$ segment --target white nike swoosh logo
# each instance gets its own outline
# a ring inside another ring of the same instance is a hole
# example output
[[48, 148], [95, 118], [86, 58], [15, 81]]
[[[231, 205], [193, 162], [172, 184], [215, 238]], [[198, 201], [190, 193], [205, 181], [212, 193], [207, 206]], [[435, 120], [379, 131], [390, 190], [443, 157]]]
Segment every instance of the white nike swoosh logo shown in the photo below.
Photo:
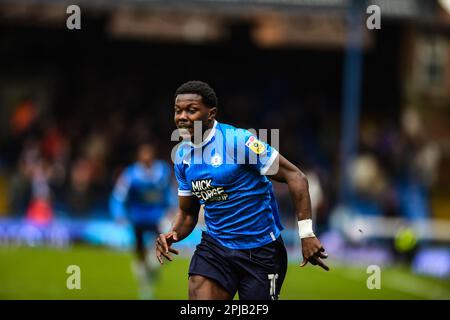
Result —
[[186, 165], [190, 166], [190, 163], [185, 160], [183, 160], [183, 164], [188, 164]]

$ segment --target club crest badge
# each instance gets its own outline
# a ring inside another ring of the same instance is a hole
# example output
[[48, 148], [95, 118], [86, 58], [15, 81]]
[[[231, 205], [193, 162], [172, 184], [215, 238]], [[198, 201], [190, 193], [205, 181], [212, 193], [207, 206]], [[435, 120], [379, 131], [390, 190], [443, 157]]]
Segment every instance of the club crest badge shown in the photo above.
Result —
[[221, 156], [219, 155], [221, 154], [215, 153], [211, 158], [211, 164], [213, 167], [217, 167], [221, 165], [222, 165], [223, 161]]

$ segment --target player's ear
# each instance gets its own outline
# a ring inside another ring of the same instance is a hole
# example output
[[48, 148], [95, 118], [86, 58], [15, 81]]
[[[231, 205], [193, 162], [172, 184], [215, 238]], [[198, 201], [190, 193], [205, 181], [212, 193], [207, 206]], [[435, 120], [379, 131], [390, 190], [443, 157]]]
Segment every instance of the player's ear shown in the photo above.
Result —
[[217, 112], [217, 107], [213, 107], [209, 109], [208, 115], [208, 119], [209, 121], [213, 121], [215, 119]]

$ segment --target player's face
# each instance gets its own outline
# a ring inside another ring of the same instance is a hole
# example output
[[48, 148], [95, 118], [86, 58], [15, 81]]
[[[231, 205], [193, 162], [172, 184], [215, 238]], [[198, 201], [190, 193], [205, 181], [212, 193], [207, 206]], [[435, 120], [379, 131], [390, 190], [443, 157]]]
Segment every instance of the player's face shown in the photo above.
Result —
[[215, 117], [216, 112], [216, 108], [210, 108], [205, 105], [202, 100], [201, 96], [197, 94], [181, 94], [176, 96], [175, 103], [175, 111], [174, 120], [176, 125], [178, 129], [186, 129], [192, 138], [194, 131], [194, 121], [202, 121], [202, 129], [203, 131], [211, 127]]
[[140, 147], [138, 153], [138, 158], [140, 162], [147, 166], [149, 166], [151, 165], [153, 161], [155, 156], [155, 152], [154, 148], [150, 145], [144, 145]]

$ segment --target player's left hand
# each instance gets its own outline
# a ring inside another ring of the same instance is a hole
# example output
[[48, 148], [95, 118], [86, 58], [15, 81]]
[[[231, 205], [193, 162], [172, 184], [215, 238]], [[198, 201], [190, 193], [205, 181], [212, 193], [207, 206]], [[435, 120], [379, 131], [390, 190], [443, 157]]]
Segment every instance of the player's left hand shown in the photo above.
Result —
[[329, 267], [320, 259], [327, 259], [328, 255], [317, 237], [309, 237], [301, 239], [302, 246], [303, 261], [300, 266], [303, 267], [309, 262], [313, 265], [318, 265], [327, 271], [330, 271]]

